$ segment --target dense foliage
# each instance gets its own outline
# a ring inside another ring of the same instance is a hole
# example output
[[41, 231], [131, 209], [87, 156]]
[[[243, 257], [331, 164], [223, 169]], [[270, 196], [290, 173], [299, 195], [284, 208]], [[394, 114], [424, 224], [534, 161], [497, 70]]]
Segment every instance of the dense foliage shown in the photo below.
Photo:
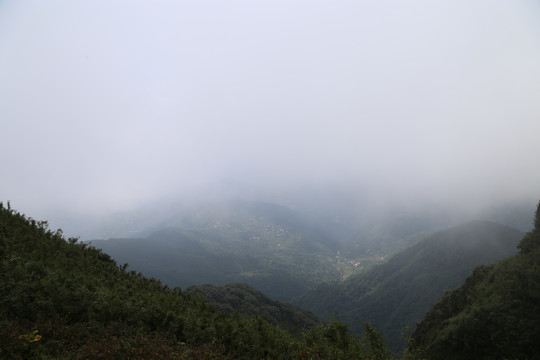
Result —
[[333, 321], [293, 335], [284, 329], [271, 325], [261, 316], [228, 315], [215, 309], [200, 298], [186, 294], [178, 288], [170, 289], [154, 279], [149, 279], [116, 264], [108, 255], [75, 239], [64, 240], [61, 231], [48, 231], [47, 223], [33, 220], [0, 203], [0, 354], [0, 358], [9, 359], [201, 359], [205, 358], [224, 359], [387, 359], [387, 351], [383, 338], [368, 324], [364, 336], [360, 340], [351, 334], [346, 325]]
[[516, 246], [523, 235], [520, 231], [495, 223], [484, 221], [475, 221], [435, 233], [411, 247], [397, 254], [387, 262], [376, 267], [367, 273], [354, 276], [339, 284], [323, 285], [303, 298], [298, 304], [322, 317], [335, 314], [340, 320], [348, 322], [354, 330], [360, 331], [358, 320], [370, 321], [387, 336], [392, 350], [397, 351], [407, 346], [402, 333], [406, 327], [413, 328], [446, 290], [459, 286], [477, 265], [491, 263], [516, 252]]
[[446, 293], [429, 312], [413, 334], [414, 342], [411, 348], [424, 348], [434, 359], [537, 359], [540, 352], [540, 202], [536, 212], [533, 230], [527, 233], [519, 244], [520, 252], [516, 255], [492, 265], [478, 267], [460, 288]]
[[208, 284], [188, 287], [184, 291], [190, 294], [199, 294], [205, 298], [210, 304], [220, 310], [230, 313], [238, 312], [253, 315], [264, 314], [266, 320], [272, 324], [280, 326], [294, 332], [300, 329], [312, 328], [320, 324], [322, 321], [310, 312], [286, 303], [272, 299], [261, 292], [246, 284], [233, 283], [219, 286]]

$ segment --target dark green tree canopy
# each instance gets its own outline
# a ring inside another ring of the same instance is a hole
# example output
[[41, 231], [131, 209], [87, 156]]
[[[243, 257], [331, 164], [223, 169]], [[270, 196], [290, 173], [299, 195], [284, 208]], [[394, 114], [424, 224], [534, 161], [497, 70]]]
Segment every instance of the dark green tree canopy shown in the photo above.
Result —
[[531, 231], [526, 234], [518, 246], [522, 254], [528, 253], [540, 247], [540, 203], [539, 201], [535, 215], [534, 222], [534, 227]]

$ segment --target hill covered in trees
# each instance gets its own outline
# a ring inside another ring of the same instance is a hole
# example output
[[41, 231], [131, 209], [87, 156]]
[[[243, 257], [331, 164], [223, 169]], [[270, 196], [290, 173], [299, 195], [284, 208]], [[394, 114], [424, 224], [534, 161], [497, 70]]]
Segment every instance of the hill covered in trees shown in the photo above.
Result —
[[172, 289], [162, 285], [158, 280], [145, 278], [141, 274], [126, 270], [127, 266], [118, 266], [106, 253], [72, 239], [64, 239], [61, 232], [48, 230], [47, 223], [33, 220], [0, 203], [0, 344], [0, 358], [13, 359], [138, 359], [308, 359], [331, 358], [338, 359], [385, 358], [387, 354], [381, 336], [368, 325], [364, 337], [360, 340], [350, 333], [346, 325], [334, 321], [293, 335], [285, 329], [269, 324], [263, 317], [238, 314], [227, 314], [214, 308], [199, 297], [188, 294], [178, 288]]
[[144, 237], [101, 240], [91, 240], [91, 244], [109, 254], [120, 263], [128, 263], [134, 269], [148, 276], [155, 277], [169, 285], [183, 287], [208, 283], [219, 285], [230, 283], [246, 283], [278, 300], [288, 302], [324, 281], [336, 281], [341, 278], [342, 272], [335, 256], [339, 245], [312, 221], [294, 211], [282, 206], [267, 203], [232, 201], [193, 208], [193, 213], [170, 218], [159, 225], [156, 230]]
[[257, 315], [264, 314], [265, 318], [272, 324], [281, 326], [291, 331], [295, 332], [299, 329], [313, 328], [322, 322], [312, 313], [289, 304], [280, 302], [272, 299], [261, 292], [246, 284], [233, 283], [219, 286], [209, 284], [187, 287], [184, 292], [191, 294], [198, 294], [202, 296], [212, 305], [218, 309], [230, 313], [240, 312], [244, 314]]
[[413, 334], [414, 346], [427, 352], [433, 359], [537, 359], [540, 352], [540, 202], [537, 208], [533, 229], [525, 235], [519, 244], [520, 253], [491, 265], [477, 267], [461, 287], [455, 290], [447, 292], [427, 314]]
[[[29, 359], [77, 359], [81, 358], [112, 359], [198, 359], [202, 358], [231, 359], [392, 359], [381, 335], [369, 324], [365, 324], [361, 338], [352, 334], [344, 323], [334, 321], [317, 325], [308, 329], [297, 328], [292, 332], [270, 323], [263, 316], [223, 312], [190, 292], [202, 293], [195, 288], [191, 290], [172, 289], [116, 263], [102, 251], [72, 239], [65, 239], [60, 231], [49, 231], [46, 223], [33, 220], [0, 203], [0, 358]], [[460, 288], [446, 293], [419, 324], [402, 359], [533, 359], [539, 353], [540, 273], [538, 266], [540, 255], [540, 203], [536, 213], [535, 228], [521, 239], [518, 254], [494, 264], [479, 266]], [[483, 252], [497, 248], [501, 239], [516, 232], [493, 223], [479, 222], [457, 227], [430, 237], [437, 246], [418, 243], [414, 253], [436, 259], [426, 263], [418, 260], [406, 266], [405, 258], [388, 261], [396, 268], [379, 268], [371, 270], [370, 277], [358, 282], [363, 288], [347, 289], [359, 293], [347, 293], [341, 288], [333, 288], [335, 301], [344, 295], [346, 302], [357, 295], [362, 299], [381, 294], [380, 305], [389, 312], [404, 308], [398, 301], [389, 308], [384, 301], [400, 294], [400, 284], [407, 285], [407, 272], [442, 275], [432, 263], [444, 263], [447, 256], [465, 257], [458, 242], [450, 233], [477, 234], [469, 239], [490, 238], [484, 245]], [[207, 287], [205, 292], [230, 297], [230, 303], [262, 311], [272, 302], [254, 289], [237, 283], [223, 288]], [[424, 276], [408, 279], [418, 285], [420, 291], [408, 295], [422, 302], [422, 292], [429, 283]], [[466, 245], [475, 256], [483, 256], [469, 240]], [[280, 316], [290, 316], [280, 310]]]
[[460, 285], [477, 265], [487, 264], [515, 253], [517, 245], [523, 234], [518, 230], [491, 222], [483, 221], [474, 221], [435, 233], [411, 247], [395, 255], [387, 262], [375, 267], [367, 273], [353, 276], [342, 283], [324, 284], [297, 301], [298, 305], [312, 311], [319, 316], [327, 319], [334, 316], [350, 324], [352, 329], [360, 330], [359, 321], [370, 321], [386, 335], [393, 350], [397, 351], [406, 346], [403, 333], [405, 327], [413, 328], [447, 289], [451, 289]]

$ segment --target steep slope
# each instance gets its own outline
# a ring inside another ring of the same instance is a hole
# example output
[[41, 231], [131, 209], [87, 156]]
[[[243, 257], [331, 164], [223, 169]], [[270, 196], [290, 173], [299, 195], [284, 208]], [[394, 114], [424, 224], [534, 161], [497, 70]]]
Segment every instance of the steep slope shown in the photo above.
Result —
[[233, 283], [222, 286], [217, 286], [208, 284], [188, 287], [184, 291], [190, 294], [200, 294], [212, 305], [218, 309], [229, 313], [233, 313], [237, 312], [245, 314], [256, 315], [263, 315], [271, 324], [278, 325], [289, 330], [294, 331], [298, 329], [311, 328], [322, 322], [312, 313], [289, 304], [280, 302], [272, 299], [261, 292], [246, 284]]
[[358, 329], [358, 321], [370, 321], [386, 335], [392, 348], [396, 351], [405, 346], [401, 333], [406, 326], [413, 328], [417, 322], [421, 320], [425, 313], [446, 290], [459, 286], [477, 265], [492, 262], [514, 253], [522, 233], [517, 230], [491, 222], [475, 221], [436, 233], [393, 257], [386, 263], [378, 266], [367, 273], [352, 277], [341, 284], [323, 285], [294, 304], [312, 311], [322, 318], [334, 315], [350, 324], [353, 329]]
[[426, 315], [413, 334], [414, 346], [427, 352], [429, 356], [438, 359], [537, 359], [540, 352], [540, 202], [537, 208], [533, 230], [526, 234], [519, 244], [520, 252], [516, 255], [500, 261], [493, 265], [478, 267], [462, 286], [455, 290], [446, 293]]
[[261, 317], [229, 315], [215, 309], [198, 297], [186, 294], [179, 289], [169, 289], [154, 279], [148, 279], [134, 272], [127, 272], [125, 266], [120, 267], [107, 255], [92, 247], [78, 243], [76, 239], [65, 240], [60, 231], [52, 232], [47, 229], [47, 224], [27, 218], [0, 203], [0, 323], [0, 359], [281, 359], [324, 358], [330, 353], [336, 358], [349, 359], [366, 358], [378, 348], [378, 342], [362, 344], [349, 334], [346, 326], [338, 323], [324, 324], [295, 336], [281, 328], [270, 325]]
[[213, 207], [202, 207], [179, 219], [168, 221], [165, 225], [176, 226], [162, 229], [144, 238], [128, 239], [92, 240], [92, 245], [104, 250], [120, 263], [129, 263], [132, 269], [157, 278], [172, 286], [185, 286], [209, 283], [220, 285], [233, 282], [246, 283], [281, 301], [288, 301], [314, 287], [321, 281], [337, 281], [343, 273], [334, 264], [337, 245], [313, 223], [291, 210], [281, 206], [262, 203], [230, 202]]

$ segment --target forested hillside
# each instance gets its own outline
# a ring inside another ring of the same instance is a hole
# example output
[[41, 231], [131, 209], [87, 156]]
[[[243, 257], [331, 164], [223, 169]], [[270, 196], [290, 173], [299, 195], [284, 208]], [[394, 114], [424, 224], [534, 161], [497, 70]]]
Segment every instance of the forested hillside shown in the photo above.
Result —
[[427, 314], [425, 318], [418, 326], [413, 335], [415, 347], [426, 350], [435, 359], [537, 359], [540, 353], [540, 202], [536, 212], [533, 230], [527, 233], [519, 244], [519, 253], [507, 259], [502, 260], [492, 265], [477, 267], [460, 288], [447, 292]]
[[321, 323], [321, 320], [311, 313], [307, 311], [291, 305], [274, 300], [270, 298], [261, 292], [246, 284], [233, 283], [219, 286], [209, 284], [187, 287], [184, 292], [191, 294], [198, 294], [205, 298], [209, 303], [218, 309], [230, 313], [238, 312], [253, 315], [263, 315], [271, 324], [278, 325], [291, 331], [295, 332], [301, 329], [312, 328]]
[[315, 224], [299, 214], [283, 206], [254, 202], [229, 202], [224, 204], [215, 204], [215, 208], [204, 206], [194, 209], [194, 213], [168, 220], [160, 226], [170, 226], [153, 232], [144, 238], [129, 238], [90, 241], [92, 245], [105, 251], [120, 263], [128, 263], [132, 268], [146, 275], [158, 278], [170, 286], [187, 286], [208, 283], [219, 285], [235, 282], [247, 283], [273, 298], [288, 302], [324, 281], [337, 281], [342, 277], [344, 267], [352, 268], [352, 264], [339, 264], [335, 256], [339, 245]]
[[145, 278], [138, 273], [126, 271], [126, 266], [119, 266], [106, 254], [75, 239], [64, 239], [61, 232], [48, 230], [47, 223], [33, 220], [0, 203], [0, 333], [0, 358], [5, 359], [290, 359], [310, 359], [331, 358], [335, 359], [386, 358], [386, 351], [381, 337], [368, 325], [364, 339], [359, 340], [349, 332], [346, 325], [336, 322], [321, 325], [294, 335], [283, 329], [269, 324], [262, 316], [230, 315], [217, 310], [198, 297], [187, 294], [178, 288], [172, 289], [162, 285], [158, 280]]
[[367, 273], [354, 276], [339, 284], [324, 284], [298, 301], [298, 305], [312, 311], [319, 316], [327, 319], [334, 316], [350, 324], [353, 329], [359, 330], [359, 321], [370, 321], [387, 336], [391, 347], [396, 351], [405, 347], [406, 343], [402, 334], [406, 326], [414, 329], [415, 325], [446, 290], [458, 287], [478, 264], [487, 264], [517, 252], [516, 246], [523, 235], [520, 231], [495, 223], [483, 221], [475, 221], [436, 233], [391, 258], [387, 263], [377, 266]]
[[[143, 211], [111, 218], [107, 232], [135, 236], [91, 241], [92, 245], [102, 249], [120, 263], [128, 263], [131, 269], [159, 279], [169, 286], [187, 286], [205, 284], [223, 285], [229, 283], [246, 283], [275, 299], [286, 302], [293, 302], [322, 283], [336, 283], [386, 261], [392, 256], [409, 247], [422, 238], [463, 221], [468, 216], [459, 211], [441, 206], [389, 206], [382, 209], [371, 202], [351, 208], [333, 204], [329, 195], [325, 200], [329, 205], [313, 200], [317, 210], [297, 205], [294, 210], [286, 206], [263, 202], [234, 200], [206, 202], [151, 207]], [[524, 204], [506, 209], [493, 209], [482, 215], [501, 220], [502, 225], [530, 219], [523, 215]]]

